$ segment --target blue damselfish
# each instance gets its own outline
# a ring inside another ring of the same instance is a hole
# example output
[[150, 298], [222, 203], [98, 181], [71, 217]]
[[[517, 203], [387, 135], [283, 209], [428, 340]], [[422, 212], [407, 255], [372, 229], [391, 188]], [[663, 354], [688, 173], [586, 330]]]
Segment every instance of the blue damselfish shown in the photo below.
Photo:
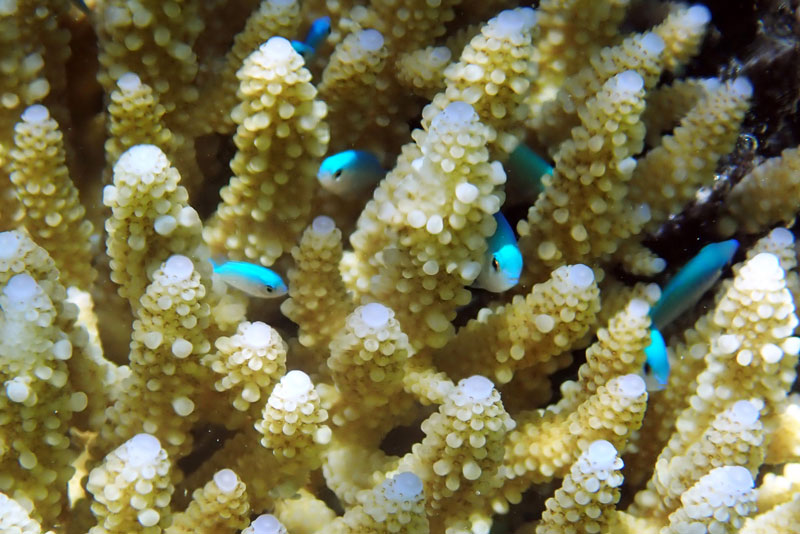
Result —
[[325, 189], [337, 195], [343, 195], [361, 192], [375, 185], [384, 177], [385, 171], [377, 158], [370, 152], [359, 150], [348, 150], [326, 157], [320, 166], [317, 176], [321, 186]]
[[328, 36], [331, 32], [331, 20], [329, 16], [324, 16], [313, 21], [308, 32], [305, 40], [305, 44], [316, 51], [317, 49]]
[[733, 257], [739, 245], [738, 241], [732, 240], [709, 244], [704, 247], [672, 277], [664, 289], [658, 302], [651, 308], [650, 313], [652, 327], [650, 331], [650, 343], [644, 350], [646, 357], [646, 363], [657, 383], [656, 388], [663, 387], [667, 382], [670, 370], [666, 346], [660, 330], [669, 325], [672, 321], [698, 302], [702, 296], [719, 278], [723, 270]]
[[684, 265], [670, 280], [663, 290], [660, 298], [650, 311], [653, 327], [661, 330], [692, 306], [697, 303], [704, 293], [714, 285], [721, 275], [722, 271], [733, 257], [739, 245], [738, 240], [733, 239], [721, 242], [709, 244], [702, 248], [697, 255]]
[[327, 15], [314, 21], [311, 26], [304, 41], [299, 41], [295, 40], [291, 41], [293, 48], [307, 60], [315, 54], [318, 48], [325, 40], [331, 32], [331, 19]]
[[522, 204], [532, 204], [544, 189], [543, 180], [545, 176], [553, 174], [554, 170], [549, 163], [523, 143], [520, 143], [511, 153], [504, 166], [507, 173], [506, 192], [507, 202], [517, 205]]
[[644, 350], [646, 357], [646, 364], [649, 368], [657, 382], [659, 387], [666, 385], [670, 371], [670, 366], [668, 358], [666, 345], [662, 335], [656, 328], [650, 328], [650, 343]]
[[315, 51], [303, 42], [296, 40], [292, 40], [291, 44], [295, 51], [303, 57], [307, 62], [313, 55]]
[[487, 250], [481, 272], [473, 284], [473, 286], [485, 289], [492, 292], [503, 292], [518, 284], [523, 265], [523, 260], [513, 230], [502, 213], [498, 212], [494, 215], [498, 227], [495, 232], [487, 241]]
[[263, 266], [247, 262], [229, 261], [219, 264], [210, 259], [215, 274], [219, 275], [227, 284], [246, 293], [251, 296], [261, 298], [273, 298], [280, 297], [286, 294], [288, 289], [281, 277], [273, 271]]
[[86, 4], [83, 0], [72, 0], [72, 3], [79, 9], [86, 14], [89, 14], [90, 10]]

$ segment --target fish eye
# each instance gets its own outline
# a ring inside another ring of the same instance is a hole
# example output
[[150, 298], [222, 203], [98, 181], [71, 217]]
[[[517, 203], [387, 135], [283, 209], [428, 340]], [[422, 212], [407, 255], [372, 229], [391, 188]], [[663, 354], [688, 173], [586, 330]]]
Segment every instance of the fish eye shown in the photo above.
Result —
[[343, 171], [342, 169], [338, 169], [334, 174], [334, 178], [336, 179], [340, 178], [341, 175]]
[[491, 265], [494, 270], [497, 271], [499, 270], [499, 263], [496, 257], [493, 256]]
[[272, 286], [268, 285], [266, 285], [265, 288], [268, 293], [269, 293], [273, 292], [274, 288]]

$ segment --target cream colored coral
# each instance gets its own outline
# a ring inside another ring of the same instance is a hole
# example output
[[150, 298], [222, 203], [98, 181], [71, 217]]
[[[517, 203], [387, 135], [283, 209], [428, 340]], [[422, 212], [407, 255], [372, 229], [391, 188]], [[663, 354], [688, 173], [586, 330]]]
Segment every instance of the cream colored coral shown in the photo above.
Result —
[[621, 470], [623, 463], [612, 444], [604, 440], [599, 440], [591, 443], [573, 464], [560, 489], [556, 490], [555, 496], [547, 500], [541, 521], [536, 529], [536, 534], [565, 534], [582, 532], [595, 533], [608, 531], [614, 506], [620, 497], [619, 487], [623, 481]]
[[647, 412], [640, 431], [633, 436], [630, 445], [632, 454], [626, 463], [630, 470], [625, 480], [642, 485], [650, 475], [654, 463], [674, 431], [675, 420], [686, 407], [696, 387], [697, 376], [702, 372], [705, 366], [705, 357], [709, 350], [712, 337], [719, 335], [719, 329], [712, 322], [713, 310], [698, 318], [693, 327], [685, 330], [681, 338], [671, 341], [668, 347], [668, 356], [670, 363], [670, 377], [665, 389], [660, 391], [655, 391], [649, 396]]
[[58, 325], [57, 309], [47, 294], [30, 274], [23, 272], [6, 279], [0, 293], [0, 381], [3, 385], [0, 395], [0, 453], [0, 489], [32, 511], [33, 518], [53, 526], [67, 507], [66, 484], [74, 472], [72, 464], [78, 454], [70, 448], [69, 430], [73, 413], [86, 409], [87, 398], [85, 393], [73, 390], [66, 361], [72, 356], [72, 345], [67, 334]]
[[192, 501], [184, 512], [175, 514], [171, 525], [164, 530], [165, 534], [233, 534], [248, 525], [250, 509], [245, 486], [234, 471], [228, 469], [223, 469], [214, 474], [213, 478], [202, 488], [195, 491], [192, 497]]
[[[667, 265], [666, 261], [658, 256], [640, 243], [636, 241], [629, 241], [620, 244], [615, 257], [619, 262], [621, 267], [627, 272], [634, 275], [651, 277], [663, 272]], [[648, 213], [648, 207], [642, 204], [641, 208], [644, 213]]]
[[270, 514], [264, 514], [259, 516], [251, 522], [249, 526], [242, 531], [242, 534], [289, 534], [288, 530], [285, 527], [276, 517]]
[[326, 104], [316, 99], [316, 89], [310, 84], [311, 73], [303, 67], [303, 60], [286, 39], [274, 36], [251, 54], [237, 74], [240, 81], [239, 97], [240, 102], [231, 115], [238, 126], [234, 141], [239, 151], [230, 163], [234, 176], [228, 185], [221, 190], [222, 201], [205, 229], [204, 236], [214, 252], [235, 259], [249, 259], [268, 266], [291, 248], [310, 218], [310, 205], [316, 182], [316, 174], [320, 159], [326, 150], [329, 137], [327, 124], [321, 120], [326, 116]]
[[177, 167], [180, 172], [183, 186], [194, 192], [200, 185], [204, 177], [198, 165], [193, 141], [184, 135], [172, 131], [165, 123], [164, 118], [166, 111], [159, 101], [159, 96], [133, 72], [127, 72], [116, 79], [116, 88], [110, 95], [108, 110], [109, 119], [107, 127], [109, 136], [104, 145], [107, 166], [104, 173], [104, 183], [109, 183], [112, 173], [112, 169], [123, 152], [138, 144], [154, 144], [164, 151], [171, 163]]
[[309, 378], [304, 372], [295, 370], [286, 374], [274, 389], [263, 409], [262, 417], [254, 426], [261, 436], [261, 445], [271, 451], [275, 465], [274, 472], [268, 474], [274, 486], [267, 488], [251, 487], [253, 493], [266, 489], [276, 496], [286, 497], [292, 494], [305, 483], [309, 473], [321, 465], [323, 452], [331, 437], [331, 430], [325, 423], [328, 418], [327, 411], [320, 406], [320, 399]]
[[789, 395], [789, 400], [776, 415], [777, 419], [775, 431], [768, 441], [765, 461], [769, 464], [780, 464], [800, 461], [800, 395], [796, 394]]
[[123, 384], [123, 390], [116, 402], [107, 411], [107, 417], [102, 436], [105, 443], [116, 443], [143, 431], [159, 437], [172, 457], [178, 458], [191, 451], [192, 441], [190, 431], [200, 417], [196, 407], [205, 386], [212, 384], [211, 372], [199, 362], [212, 349], [207, 334], [210, 311], [201, 277], [191, 260], [185, 256], [173, 255], [153, 274], [153, 281], [141, 299], [141, 306], [137, 311], [129, 357], [132, 374]]
[[744, 524], [738, 534], [768, 534], [780, 532], [792, 532], [800, 522], [800, 493], [790, 501], [782, 504], [769, 511], [761, 513], [745, 520]]
[[211, 271], [207, 252], [202, 243], [201, 224], [198, 214], [188, 203], [188, 193], [180, 183], [180, 175], [160, 149], [152, 145], [136, 145], [121, 155], [114, 168], [114, 185], [105, 186], [102, 202], [113, 211], [105, 224], [108, 236], [106, 242], [107, 252], [111, 259], [111, 279], [119, 285], [119, 294], [129, 300], [134, 311], [140, 307], [139, 301], [156, 270], [171, 254], [182, 254], [192, 259], [206, 280]]
[[433, 363], [430, 353], [422, 352], [410, 358], [405, 368], [404, 383], [405, 391], [415, 396], [422, 405], [442, 404], [456, 386], [446, 373], [437, 370]]
[[681, 496], [682, 507], [669, 516], [669, 526], [661, 530], [661, 534], [676, 534], [690, 532], [704, 532], [724, 534], [737, 532], [746, 517], [755, 511], [755, 495], [752, 476], [745, 468], [737, 466], [726, 466], [716, 468], [702, 478]]
[[307, 483], [310, 472], [321, 465], [323, 455], [331, 438], [330, 428], [325, 424], [328, 415], [309, 377], [301, 371], [296, 370], [288, 372], [273, 389], [263, 408], [262, 415], [252, 427], [249, 421], [245, 427], [238, 420], [239, 432], [225, 442], [222, 448], [190, 475], [184, 487], [196, 487], [212, 476], [215, 471], [227, 467], [235, 470], [246, 486], [252, 510], [262, 510], [272, 508], [277, 500], [290, 498]]
[[7, 164], [7, 151], [11, 144], [14, 125], [23, 109], [44, 99], [50, 93], [50, 85], [46, 77], [44, 56], [45, 51], [34, 28], [35, 21], [31, 19], [30, 6], [18, 1], [9, 1], [4, 4], [0, 17], [0, 50], [7, 65], [5, 70], [6, 74], [0, 83], [0, 98], [2, 102], [0, 117], [2, 136], [0, 144], [0, 165]]
[[[411, 410], [410, 398], [403, 394], [404, 366], [413, 353], [406, 334], [401, 329], [391, 310], [379, 303], [371, 303], [360, 307], [347, 317], [345, 326], [330, 344], [331, 355], [327, 363], [331, 375], [340, 395], [340, 400], [333, 413], [332, 422], [340, 426], [348, 424], [352, 428], [343, 430], [345, 434], [360, 435], [360, 441], [365, 441], [375, 431], [380, 437], [398, 423], [398, 419], [403, 413]], [[359, 406], [353, 406], [352, 399], [359, 399]]]
[[[713, 468], [725, 466], [742, 466], [755, 476], [764, 459], [764, 430], [759, 418], [758, 404], [743, 399], [733, 404], [727, 409], [716, 416], [711, 424], [703, 433], [701, 437], [680, 454], [667, 459], [659, 458], [656, 463], [653, 477], [642, 494], [636, 496], [636, 503], [644, 502], [655, 498], [659, 504], [657, 514], [668, 515], [679, 506], [681, 495]], [[654, 489], [657, 495], [650, 494]]]
[[599, 286], [602, 297], [600, 312], [598, 314], [598, 323], [602, 325], [607, 325], [615, 315], [624, 310], [633, 298], [637, 298], [649, 302], [655, 302], [661, 297], [661, 290], [658, 284], [641, 282], [631, 286], [627, 285], [622, 281], [613, 277], [605, 277]]
[[444, 71], [450, 62], [452, 55], [451, 51], [445, 46], [430, 46], [400, 55], [396, 63], [397, 71], [395, 75], [398, 81], [416, 94], [431, 99], [444, 88]]
[[276, 330], [262, 322], [244, 322], [239, 324], [236, 333], [230, 337], [221, 336], [214, 341], [217, 350], [203, 358], [202, 363], [218, 374], [214, 386], [217, 391], [227, 392], [233, 407], [240, 411], [248, 411], [255, 416], [260, 414], [262, 402], [266, 400], [275, 385], [285, 373], [287, 345]]
[[[9, 162], [9, 151], [13, 145], [13, 129], [23, 109], [44, 99], [50, 93], [50, 85], [46, 77], [44, 57], [45, 51], [40, 42], [40, 34], [32, 29], [30, 7], [26, 3], [17, 1], [8, 1], [0, 12], [0, 54], [5, 66], [0, 86], [0, 166], [5, 167]], [[8, 230], [16, 226], [15, 220], [21, 215], [17, 212], [20, 208], [14, 189], [4, 176], [0, 183], [0, 230]]]
[[596, 94], [605, 82], [615, 75], [628, 70], [636, 71], [643, 77], [645, 90], [651, 90], [658, 82], [664, 66], [664, 53], [665, 45], [663, 39], [653, 32], [630, 36], [615, 46], [602, 49], [589, 59], [589, 64], [574, 75], [566, 79], [553, 100], [548, 101], [543, 104], [540, 112], [530, 117], [528, 124], [535, 132], [540, 144], [551, 153], [555, 153], [560, 143], [569, 137], [572, 128], [579, 125], [578, 111], [592, 95]]
[[546, 481], [567, 474], [570, 466], [593, 441], [600, 439], [608, 440], [618, 450], [623, 450], [630, 434], [640, 427], [646, 405], [647, 395], [644, 382], [638, 375], [630, 374], [612, 379], [570, 413], [559, 414], [542, 410], [520, 413], [516, 419], [518, 428], [508, 436], [502, 471], [507, 480], [502, 490], [502, 499], [518, 503], [522, 493], [533, 483]]
[[[750, 259], [763, 252], [775, 255], [785, 273], [786, 286], [792, 295], [796, 306], [800, 299], [800, 276], [797, 269], [798, 259], [794, 234], [786, 228], [779, 227], [773, 229], [770, 233], [761, 238], [751, 247], [747, 250], [746, 259]], [[734, 274], [740, 269], [744, 262], [733, 265]]]
[[109, 171], [126, 150], [138, 144], [151, 144], [157, 146], [168, 155], [174, 155], [177, 148], [176, 144], [178, 140], [163, 122], [165, 111], [153, 89], [142, 81], [134, 72], [128, 72], [121, 75], [116, 81], [116, 87], [110, 94], [108, 109], [109, 118], [107, 127], [109, 136], [104, 145], [107, 166]]
[[399, 52], [417, 49], [428, 44], [433, 40], [445, 34], [446, 30], [445, 24], [455, 19], [454, 6], [459, 3], [454, 0], [445, 0], [436, 3], [432, 3], [425, 0], [409, 0], [400, 4], [385, 2], [371, 2], [368, 8], [356, 6], [349, 13], [350, 18], [362, 28], [375, 28], [387, 38], [389, 47], [392, 51]]
[[796, 495], [800, 494], [800, 463], [789, 463], [784, 466], [781, 474], [773, 473], [766, 473], [763, 478], [757, 492], [757, 504], [759, 512], [765, 512], [775, 507], [788, 502]]
[[[41, 534], [42, 530], [41, 525], [29, 516], [28, 511], [15, 501], [4, 494], [0, 492], [0, 531], [4, 532], [24, 534]], [[51, 530], [45, 534], [54, 534]]]
[[339, 500], [347, 506], [354, 506], [360, 502], [365, 490], [371, 490], [385, 478], [385, 474], [397, 468], [399, 458], [387, 455], [371, 441], [367, 442], [358, 440], [357, 436], [347, 435], [337, 429], [336, 434], [327, 449], [322, 469], [326, 484], [336, 495]]
[[67, 300], [67, 292], [61, 283], [60, 276], [54, 262], [44, 249], [35, 244], [24, 231], [0, 232], [0, 284], [5, 284], [14, 274], [27, 272], [44, 291], [56, 310], [55, 325], [65, 333], [70, 345], [69, 349], [70, 357], [65, 361], [69, 370], [71, 387], [76, 391], [84, 392], [88, 398], [88, 408], [79, 414], [74, 414], [72, 423], [82, 429], [98, 430], [104, 418], [104, 412], [109, 403], [108, 399], [115, 393], [119, 376], [117, 366], [105, 359], [101, 347], [90, 339], [82, 324], [78, 323], [79, 311], [77, 306]]
[[237, 72], [246, 58], [271, 36], [291, 37], [297, 34], [300, 21], [300, 6], [296, 0], [262, 0], [248, 18], [243, 30], [237, 34], [218, 71], [208, 78], [207, 89], [202, 89], [200, 103], [203, 112], [195, 115], [203, 119], [196, 125], [205, 132], [213, 131], [226, 134], [231, 133], [235, 128], [231, 113], [237, 102], [236, 96], [239, 85], [237, 78]]
[[586, 349], [586, 361], [578, 370], [578, 381], [565, 381], [560, 386], [562, 398], [553, 409], [559, 411], [573, 409], [614, 377], [638, 372], [643, 368], [646, 357], [644, 350], [650, 343], [650, 319], [648, 314], [651, 306], [657, 299], [649, 301], [638, 298], [632, 298], [624, 309], [614, 315], [605, 328], [600, 328], [596, 333], [598, 340]]
[[[468, 303], [470, 294], [464, 287], [478, 276], [486, 245], [486, 238], [494, 232], [496, 224], [492, 216], [500, 207], [502, 193], [496, 188], [506, 180], [500, 163], [488, 163], [487, 143], [492, 135], [491, 129], [480, 123], [472, 107], [462, 102], [452, 103], [433, 120], [427, 132], [416, 130], [414, 136], [418, 149], [409, 148], [401, 157], [396, 168], [388, 174], [360, 217], [357, 230], [351, 237], [359, 272], [352, 279], [360, 296], [383, 303], [392, 309], [416, 349], [422, 346], [441, 347], [453, 334], [452, 320], [458, 307]], [[419, 157], [412, 162], [407, 159], [416, 153]]]
[[387, 118], [378, 119], [386, 110], [381, 108], [377, 100], [382, 90], [388, 89], [391, 85], [384, 71], [389, 53], [384, 41], [384, 36], [375, 29], [364, 29], [350, 34], [337, 46], [330, 58], [323, 73], [319, 86], [320, 96], [329, 106], [329, 121], [333, 125], [332, 148], [336, 151], [355, 146], [364, 149], [374, 149], [374, 147], [355, 144], [361, 134], [361, 130], [371, 126], [379, 119], [382, 126], [392, 128]]
[[339, 269], [339, 264], [342, 258], [342, 234], [330, 217], [318, 216], [304, 232], [298, 245], [292, 249], [292, 256], [296, 266], [288, 271], [289, 298], [281, 304], [281, 312], [299, 326], [298, 338], [301, 344], [324, 354], [334, 334], [340, 330], [344, 324], [345, 318], [353, 309], [352, 297], [345, 288]]
[[666, 45], [664, 60], [666, 70], [676, 74], [698, 53], [706, 34], [706, 28], [711, 18], [711, 14], [708, 8], [701, 4], [696, 4], [689, 7], [684, 4], [675, 3], [671, 5], [671, 11], [666, 20], [652, 29], [663, 39]]
[[[601, 49], [591, 56], [580, 71], [566, 79], [553, 100], [544, 102], [540, 113], [531, 116], [528, 124], [535, 131], [540, 143], [554, 153], [560, 142], [569, 137], [571, 128], [578, 124], [576, 113], [589, 97], [596, 92], [604, 82], [614, 75], [627, 70], [635, 70], [643, 76], [646, 89], [650, 91], [658, 82], [663, 70], [673, 71], [682, 66], [696, 54], [704, 36], [710, 16], [708, 9], [700, 5], [690, 7], [678, 5], [672, 14], [648, 33], [629, 36], [621, 43]], [[667, 110], [672, 117], [675, 110]]]
[[709, 90], [718, 87], [719, 82], [717, 78], [700, 79], [696, 78], [674, 80], [671, 84], [660, 86], [648, 92], [645, 110], [640, 118], [646, 125], [646, 144], [651, 147], [660, 144], [661, 136], [677, 126], [681, 118], [688, 113]]
[[612, 43], [618, 33], [618, 27], [626, 13], [629, 0], [545, 0], [540, 3], [538, 11], [539, 15], [538, 25], [541, 29], [541, 37], [537, 42], [533, 57], [539, 66], [539, 73], [533, 83], [529, 99], [532, 116], [536, 114], [541, 103], [553, 98], [565, 79], [579, 70], [596, 51]]
[[644, 229], [654, 231], [672, 215], [679, 213], [689, 201], [693, 199], [698, 189], [713, 182], [715, 169], [721, 157], [733, 149], [743, 118], [749, 107], [753, 87], [746, 78], [738, 79], [715, 86], [713, 82], [707, 85], [707, 93], [681, 121], [671, 134], [663, 137], [660, 145], [638, 160], [630, 185], [629, 201], [635, 204], [648, 204], [650, 217]]
[[422, 479], [426, 500], [426, 508], [434, 531], [443, 528], [478, 528], [479, 524], [488, 523], [491, 512], [486, 501], [478, 497], [494, 491], [502, 484], [499, 468], [506, 434], [514, 428], [514, 423], [503, 407], [499, 394], [488, 379], [477, 375], [460, 381], [439, 410], [423, 422], [421, 427], [426, 436], [399, 462], [398, 472], [410, 471]]
[[474, 37], [462, 52], [459, 61], [452, 64], [445, 69], [446, 88], [434, 97], [431, 104], [423, 108], [423, 126], [429, 125], [431, 120], [451, 102], [462, 101], [471, 104], [483, 123], [495, 129], [497, 136], [493, 149], [497, 149], [500, 155], [508, 156], [524, 138], [522, 124], [528, 113], [525, 97], [528, 93], [531, 81], [537, 77], [531, 57], [533, 50], [532, 42], [536, 33], [536, 14], [530, 7], [503, 11], [483, 26], [480, 34]]
[[205, 28], [197, 4], [172, 2], [165, 4], [156, 0], [109, 0], [95, 12], [98, 40], [100, 69], [98, 73], [98, 80], [107, 93], [111, 93], [117, 80], [127, 72], [136, 72], [146, 84], [153, 88], [166, 111], [167, 121], [173, 126], [187, 123], [189, 115], [189, 106], [198, 99], [198, 90], [192, 85], [198, 70], [197, 58], [192, 48], [198, 35]]
[[91, 508], [99, 523], [89, 530], [89, 534], [103, 534], [140, 532], [144, 534], [158, 534], [171, 523], [172, 515], [169, 504], [173, 489], [170, 479], [170, 462], [158, 439], [148, 434], [137, 434], [106, 456], [101, 464], [90, 472], [86, 488], [95, 496]]
[[90, 288], [97, 274], [91, 264], [90, 238], [93, 230], [92, 224], [85, 218], [85, 210], [80, 201], [78, 191], [70, 178], [66, 164], [63, 137], [58, 125], [44, 106], [34, 105], [25, 110], [15, 128], [14, 148], [11, 152], [10, 179], [14, 183], [23, 214], [18, 222], [26, 228], [36, 242], [47, 250], [55, 261], [65, 285], [75, 285], [85, 290]]
[[615, 534], [658, 534], [663, 526], [661, 523], [645, 518], [637, 517], [623, 511], [616, 510], [612, 515], [612, 528], [611, 532]]
[[529, 210], [527, 219], [518, 223], [519, 245], [525, 259], [525, 269], [522, 281], [540, 281], [552, 269], [562, 264], [598, 262], [615, 252], [621, 241], [638, 232], [646, 218], [634, 205], [625, 201], [626, 183], [630, 180], [636, 164], [632, 157], [642, 149], [644, 128], [638, 119], [644, 107], [643, 78], [635, 71], [625, 71], [608, 80], [578, 113], [582, 124], [572, 130], [572, 138], [564, 142], [557, 153], [554, 174], [544, 178], [544, 191]]
[[478, 318], [468, 322], [446, 346], [436, 353], [437, 365], [454, 377], [461, 377], [475, 372], [491, 376], [501, 384], [510, 382], [517, 370], [546, 363], [551, 359], [568, 350], [589, 331], [599, 309], [599, 294], [592, 270], [584, 264], [559, 267], [552, 274], [550, 280], [535, 286], [527, 296], [515, 296], [511, 303], [492, 309], [485, 308], [479, 312]]
[[425, 499], [422, 482], [415, 474], [408, 472], [401, 472], [387, 479], [364, 496], [361, 505], [356, 506], [347, 511], [344, 516], [331, 523], [327, 527], [320, 530], [320, 534], [388, 534], [400, 532], [411, 534], [428, 534], [429, 524], [425, 509]]
[[754, 234], [779, 222], [792, 223], [799, 207], [796, 200], [800, 192], [800, 148], [787, 148], [777, 157], [766, 160], [751, 171], [732, 189], [726, 200], [725, 208], [729, 217], [746, 232]]
[[[648, 409], [640, 435], [633, 441], [637, 455], [632, 455], [628, 463], [632, 468], [627, 478], [631, 482], [644, 482], [638, 478], [645, 476], [672, 434], [676, 419], [687, 406], [697, 387], [697, 378], [706, 366], [706, 356], [711, 350], [711, 341], [724, 333], [723, 327], [714, 322], [715, 308], [696, 319], [694, 325], [668, 344], [668, 352], [671, 363], [670, 379], [665, 390], [656, 392], [649, 398]], [[764, 252], [774, 254], [784, 266], [790, 268], [796, 265], [793, 236], [784, 229], [776, 229], [768, 235], [762, 238], [747, 251], [747, 261]], [[722, 279], [715, 291], [717, 305], [723, 300], [733, 281], [729, 279]], [[792, 279], [796, 283], [796, 272], [786, 272], [787, 285]], [[738, 274], [746, 261], [733, 265], [733, 272]]]
[[324, 502], [302, 487], [296, 494], [286, 499], [278, 499], [275, 503], [274, 513], [278, 520], [286, 526], [287, 530], [293, 534], [314, 534], [320, 531], [328, 524], [334, 521], [337, 516]]
[[713, 318], [714, 326], [722, 330], [722, 334], [712, 338], [709, 351], [705, 357], [707, 367], [697, 378], [697, 388], [676, 423], [677, 433], [670, 439], [667, 459], [682, 452], [687, 446], [696, 440], [717, 413], [739, 399], [754, 399], [763, 404], [761, 408], [762, 422], [769, 433], [775, 427], [775, 415], [786, 402], [786, 394], [794, 379], [800, 340], [791, 335], [798, 323], [790, 293], [785, 288], [784, 273], [774, 255], [762, 253], [747, 261], [741, 268], [725, 295], [718, 303]]

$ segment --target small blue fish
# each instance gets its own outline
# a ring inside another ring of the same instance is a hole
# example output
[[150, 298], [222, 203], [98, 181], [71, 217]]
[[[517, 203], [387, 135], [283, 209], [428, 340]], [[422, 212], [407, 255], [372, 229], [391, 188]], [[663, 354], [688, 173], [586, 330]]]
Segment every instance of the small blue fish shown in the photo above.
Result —
[[85, 14], [89, 15], [90, 11], [89, 8], [83, 0], [72, 0], [72, 3]]
[[327, 16], [314, 20], [311, 25], [304, 41], [299, 41], [295, 40], [291, 41], [292, 47], [308, 61], [317, 51], [319, 47], [331, 33], [331, 19]]
[[661, 330], [692, 306], [697, 303], [706, 291], [711, 288], [721, 275], [722, 271], [733, 257], [739, 245], [738, 240], [732, 239], [722, 242], [709, 244], [702, 248], [697, 255], [684, 265], [670, 280], [662, 292], [660, 299], [650, 310], [653, 328]]
[[644, 350], [646, 357], [645, 367], [649, 368], [657, 383], [653, 389], [662, 389], [666, 384], [669, 377], [670, 369], [670, 364], [668, 358], [666, 345], [662, 335], [656, 328], [650, 328], [650, 343]]
[[328, 15], [315, 20], [311, 25], [304, 42], [308, 46], [315, 51], [330, 34], [331, 32], [331, 19]]
[[281, 277], [273, 271], [263, 266], [247, 262], [229, 261], [219, 264], [210, 259], [214, 272], [222, 277], [225, 283], [254, 297], [263, 298], [273, 298], [280, 297], [286, 294], [288, 289]]
[[527, 183], [531, 184], [540, 191], [542, 189], [541, 180], [547, 174], [552, 175], [554, 171], [553, 167], [549, 163], [523, 143], [520, 143], [511, 153], [506, 164], [510, 172], [523, 178]]
[[498, 293], [505, 291], [518, 284], [523, 265], [523, 261], [514, 232], [506, 219], [501, 212], [497, 212], [494, 216], [497, 223], [497, 228], [495, 232], [487, 241], [488, 246], [483, 266], [479, 275], [472, 286]]
[[317, 176], [321, 186], [328, 191], [341, 196], [362, 191], [373, 186], [383, 178], [385, 171], [376, 157], [370, 152], [358, 150], [348, 150], [326, 157], [320, 166]]
[[533, 203], [544, 188], [542, 181], [546, 175], [553, 175], [554, 169], [550, 164], [526, 145], [521, 142], [511, 153], [504, 166], [507, 173], [506, 194], [507, 202], [512, 202], [516, 205]]
[[314, 50], [307, 45], [303, 41], [292, 40], [291, 44], [294, 50], [303, 57], [306, 62], [313, 56]]

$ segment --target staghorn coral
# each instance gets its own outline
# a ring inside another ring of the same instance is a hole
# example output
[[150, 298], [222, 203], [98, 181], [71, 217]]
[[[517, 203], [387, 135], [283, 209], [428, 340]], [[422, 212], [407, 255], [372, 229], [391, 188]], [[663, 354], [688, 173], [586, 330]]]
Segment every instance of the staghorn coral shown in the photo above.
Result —
[[[792, 176], [797, 148], [760, 165], [731, 189], [724, 184], [751, 171], [736, 145], [742, 126], [759, 135], [761, 118], [747, 112], [766, 93], [749, 62], [738, 69], [702, 44], [707, 28], [726, 29], [715, 4], [632, 3], [639, 16], [627, 17], [628, 0], [543, 0], [536, 9], [507, 2], [308, 1], [96, 0], [85, 15], [65, 0], [0, 0], [0, 528], [14, 532], [167, 534], [183, 532], [488, 534], [506, 528], [526, 532], [788, 533], [797, 528], [800, 422], [795, 382], [800, 340], [794, 299], [800, 292], [794, 236], [785, 228], [799, 208]], [[740, 239], [742, 252], [707, 297], [664, 330], [672, 372], [664, 391], [647, 390], [642, 367], [661, 276], [631, 285], [623, 270], [643, 277], [674, 270], [712, 228]], [[367, 201], [354, 195], [337, 203], [317, 192], [316, 168], [328, 149], [372, 149], [388, 170]], [[494, 295], [468, 287], [480, 272], [498, 210], [518, 224], [526, 275], [515, 290]], [[284, 303], [247, 298], [211, 274], [210, 254], [271, 265], [288, 281]], [[532, 206], [517, 171], [506, 176], [505, 159], [526, 138], [555, 169]], [[318, 17], [331, 16], [333, 32], [307, 62], [289, 45]], [[86, 42], [98, 37], [97, 68], [65, 69], [69, 37], [79, 59], [91, 53]], [[690, 215], [715, 215], [723, 218], [698, 232]], [[772, 138], [757, 155], [771, 157], [797, 139], [776, 146]], [[713, 202], [704, 203], [701, 188], [714, 186]]]
[[[96, 274], [91, 264], [90, 239], [93, 230], [90, 222], [85, 217], [85, 210], [78, 197], [78, 191], [68, 176], [62, 136], [58, 126], [44, 106], [34, 105], [24, 111], [15, 129], [15, 145], [10, 154], [12, 159], [10, 179], [17, 189], [17, 195], [23, 210], [22, 224], [42, 247], [58, 250], [52, 254], [66, 286], [74, 285], [84, 289], [90, 288]], [[53, 247], [53, 243], [60, 243], [59, 247]]]
[[234, 176], [221, 193], [222, 202], [205, 230], [205, 237], [215, 253], [224, 253], [232, 259], [251, 259], [268, 266], [291, 247], [310, 218], [310, 201], [316, 184], [314, 174], [329, 141], [328, 125], [322, 121], [326, 114], [326, 105], [315, 98], [317, 91], [310, 82], [311, 74], [303, 65], [303, 61], [285, 38], [273, 37], [248, 56], [238, 73], [240, 102], [231, 114], [238, 127], [234, 139], [238, 152], [230, 163]]

